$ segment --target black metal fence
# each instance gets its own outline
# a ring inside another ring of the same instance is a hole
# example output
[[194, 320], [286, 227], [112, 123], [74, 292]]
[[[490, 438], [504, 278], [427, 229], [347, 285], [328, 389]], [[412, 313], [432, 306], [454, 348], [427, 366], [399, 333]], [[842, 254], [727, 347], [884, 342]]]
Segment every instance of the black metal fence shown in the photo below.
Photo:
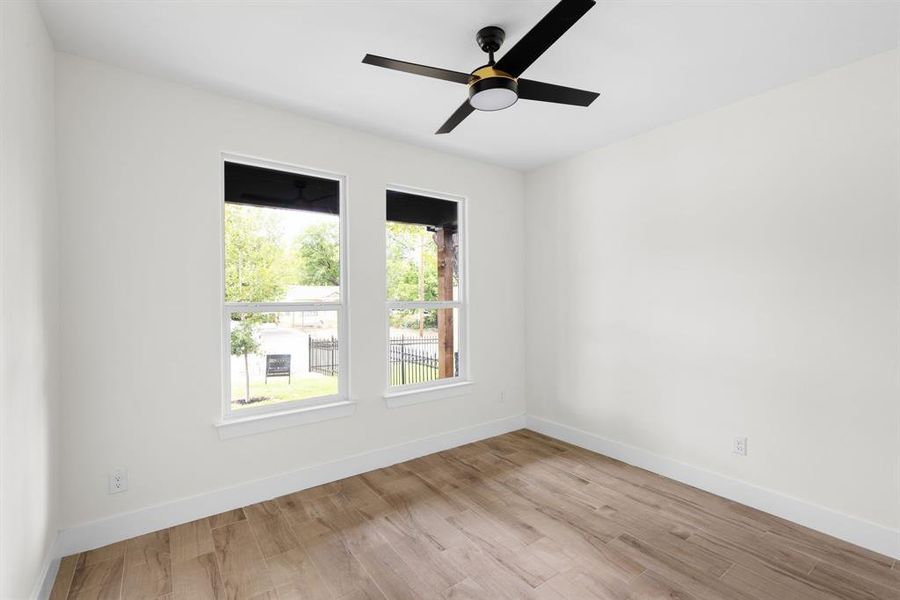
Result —
[[438, 336], [412, 337], [399, 336], [390, 340], [390, 353], [391, 385], [400, 385], [432, 381], [439, 378]]
[[[426, 382], [439, 379], [439, 342], [437, 336], [413, 337], [400, 336], [391, 338], [389, 356], [390, 354], [391, 385], [401, 385]], [[327, 338], [309, 338], [309, 371], [333, 376], [338, 374], [338, 339], [332, 336]], [[458, 375], [458, 353], [454, 354], [454, 371]]]
[[317, 339], [312, 337], [309, 338], [309, 371], [335, 377], [338, 373], [339, 363], [338, 339], [331, 335], [330, 337]]

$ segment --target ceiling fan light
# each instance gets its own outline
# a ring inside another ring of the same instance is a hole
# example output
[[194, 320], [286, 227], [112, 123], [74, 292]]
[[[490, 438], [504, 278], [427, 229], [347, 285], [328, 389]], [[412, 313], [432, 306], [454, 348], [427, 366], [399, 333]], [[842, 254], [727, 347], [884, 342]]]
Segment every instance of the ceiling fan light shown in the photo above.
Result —
[[497, 76], [477, 80], [469, 86], [470, 103], [473, 108], [483, 111], [496, 111], [511, 107], [518, 99], [518, 89], [517, 80], [510, 78]]

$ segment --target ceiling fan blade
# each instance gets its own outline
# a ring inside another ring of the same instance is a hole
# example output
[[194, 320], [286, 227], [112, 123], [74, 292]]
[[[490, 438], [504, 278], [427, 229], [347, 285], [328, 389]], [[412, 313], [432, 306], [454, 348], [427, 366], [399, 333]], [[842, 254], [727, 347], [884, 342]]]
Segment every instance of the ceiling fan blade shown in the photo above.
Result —
[[436, 132], [436, 134], [445, 134], [450, 132], [458, 125], [469, 115], [475, 110], [468, 101], [469, 100], [464, 101], [450, 117]]
[[518, 82], [518, 97], [523, 99], [588, 107], [600, 94], [599, 93], [520, 78]]
[[371, 65], [418, 75], [430, 77], [463, 84], [468, 84], [471, 78], [470, 74], [466, 73], [397, 60], [374, 55], [367, 53], [361, 62]]
[[515, 77], [520, 75], [590, 9], [594, 6], [596, 0], [562, 0], [545, 15], [533, 28], [496, 63], [496, 68]]

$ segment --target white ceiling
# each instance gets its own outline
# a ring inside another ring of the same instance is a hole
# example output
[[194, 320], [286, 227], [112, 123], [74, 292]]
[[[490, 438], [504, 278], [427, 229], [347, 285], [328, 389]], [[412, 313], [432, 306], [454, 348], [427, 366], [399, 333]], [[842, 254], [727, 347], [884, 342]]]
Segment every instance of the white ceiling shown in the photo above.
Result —
[[482, 25], [497, 24], [506, 29], [508, 49], [555, 3], [544, 1], [356, 1], [298, 2], [42, 0], [41, 8], [57, 49], [410, 142], [521, 169], [533, 168], [736, 100], [898, 46], [900, 4], [892, 2], [792, 0], [678, 2], [601, 1], [523, 75], [528, 78], [599, 91], [603, 95], [588, 109], [522, 101], [506, 111], [474, 114], [449, 135], [437, 136], [433, 133], [466, 97], [465, 86], [362, 65], [365, 52], [468, 72], [485, 61], [474, 41], [474, 34]]

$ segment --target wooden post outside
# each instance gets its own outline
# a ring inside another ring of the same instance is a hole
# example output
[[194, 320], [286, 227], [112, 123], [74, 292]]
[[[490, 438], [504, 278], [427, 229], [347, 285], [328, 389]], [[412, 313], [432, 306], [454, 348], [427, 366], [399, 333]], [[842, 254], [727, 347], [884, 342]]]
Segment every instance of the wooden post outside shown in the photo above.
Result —
[[[435, 236], [438, 254], [437, 258], [438, 274], [438, 300], [447, 301], [453, 301], [453, 261], [452, 232], [445, 228], [436, 229]], [[439, 378], [455, 377], [454, 360], [454, 342], [453, 309], [438, 309], [438, 324]]]
[[[418, 301], [425, 301], [425, 288], [424, 257], [424, 250], [425, 236], [426, 232], [423, 231], [419, 233], [418, 248]], [[420, 308], [418, 311], [419, 331], [419, 337], [424, 338], [424, 326], [425, 322], [424, 309]]]

